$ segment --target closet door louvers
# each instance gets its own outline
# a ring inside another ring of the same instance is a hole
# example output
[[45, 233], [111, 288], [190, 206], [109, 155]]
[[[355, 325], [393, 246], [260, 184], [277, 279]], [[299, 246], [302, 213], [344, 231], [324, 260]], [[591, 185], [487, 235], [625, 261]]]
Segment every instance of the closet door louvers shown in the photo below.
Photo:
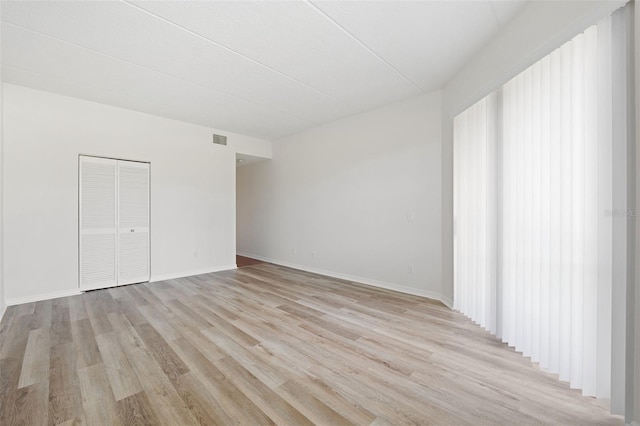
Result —
[[118, 202], [119, 230], [118, 234], [119, 252], [118, 283], [120, 285], [149, 281], [149, 164], [126, 161], [118, 161]]
[[87, 290], [108, 287], [117, 285], [117, 242], [116, 179], [117, 170], [115, 161], [90, 157], [80, 157], [80, 198], [79, 202], [80, 228], [79, 248], [80, 252], [80, 289]]

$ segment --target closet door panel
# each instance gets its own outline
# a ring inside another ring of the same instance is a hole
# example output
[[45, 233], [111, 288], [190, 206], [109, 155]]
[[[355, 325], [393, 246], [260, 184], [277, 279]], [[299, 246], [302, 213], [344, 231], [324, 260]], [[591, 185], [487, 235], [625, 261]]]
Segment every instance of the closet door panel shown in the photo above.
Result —
[[86, 290], [117, 285], [117, 243], [116, 176], [117, 172], [116, 163], [112, 160], [89, 157], [80, 157], [80, 177], [79, 206], [80, 224], [79, 228], [80, 270], [80, 288]]
[[122, 285], [149, 281], [149, 164], [126, 161], [118, 161], [118, 206], [119, 228], [118, 234], [119, 254], [118, 284]]
[[128, 233], [124, 232], [120, 234], [119, 245], [119, 285], [149, 281], [149, 268], [148, 261], [149, 257], [148, 246], [148, 233], [144, 232]]

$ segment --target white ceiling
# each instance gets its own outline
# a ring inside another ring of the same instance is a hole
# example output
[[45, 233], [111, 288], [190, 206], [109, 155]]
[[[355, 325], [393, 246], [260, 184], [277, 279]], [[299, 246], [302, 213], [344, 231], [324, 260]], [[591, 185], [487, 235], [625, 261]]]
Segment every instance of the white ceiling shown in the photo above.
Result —
[[268, 139], [273, 139], [359, 112], [438, 89], [485, 43], [523, 7], [524, 1], [390, 1], [269, 1], [185, 2], [113, 1], [109, 2], [81, 1], [2, 1], [2, 77], [3, 81]]

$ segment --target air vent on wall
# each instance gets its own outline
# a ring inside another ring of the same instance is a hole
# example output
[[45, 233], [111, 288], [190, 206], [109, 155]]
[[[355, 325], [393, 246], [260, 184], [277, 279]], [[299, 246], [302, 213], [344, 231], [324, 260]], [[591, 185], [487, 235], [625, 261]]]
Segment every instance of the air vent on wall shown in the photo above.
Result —
[[227, 137], [222, 135], [213, 134], [213, 142], [214, 144], [225, 145], [226, 147], [227, 143]]

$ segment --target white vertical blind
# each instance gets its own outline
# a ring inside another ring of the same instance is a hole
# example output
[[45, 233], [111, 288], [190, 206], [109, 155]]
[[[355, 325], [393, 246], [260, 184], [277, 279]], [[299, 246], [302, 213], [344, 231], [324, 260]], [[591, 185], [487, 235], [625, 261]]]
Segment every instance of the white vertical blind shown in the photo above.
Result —
[[[541, 366], [590, 396], [608, 397], [607, 375], [611, 368], [609, 358], [598, 355], [598, 346], [610, 344], [611, 308], [598, 303], [598, 298], [611, 292], [611, 223], [604, 216], [611, 208], [611, 133], [606, 131], [612, 112], [602, 106], [610, 104], [610, 72], [605, 72], [610, 60], [609, 44], [601, 40], [609, 38], [610, 18], [588, 29], [504, 85], [499, 93], [490, 95], [455, 118], [454, 123], [455, 307], [476, 322], [501, 338]], [[499, 133], [494, 130], [500, 120], [502, 124]], [[502, 103], [499, 116], [496, 102]], [[502, 221], [495, 222], [499, 213]]]
[[455, 308], [465, 313], [492, 332], [496, 331], [495, 285], [496, 281], [496, 147], [496, 95], [492, 94], [477, 103], [454, 119], [454, 155], [455, 159], [454, 176], [454, 209], [456, 234], [454, 242]]

